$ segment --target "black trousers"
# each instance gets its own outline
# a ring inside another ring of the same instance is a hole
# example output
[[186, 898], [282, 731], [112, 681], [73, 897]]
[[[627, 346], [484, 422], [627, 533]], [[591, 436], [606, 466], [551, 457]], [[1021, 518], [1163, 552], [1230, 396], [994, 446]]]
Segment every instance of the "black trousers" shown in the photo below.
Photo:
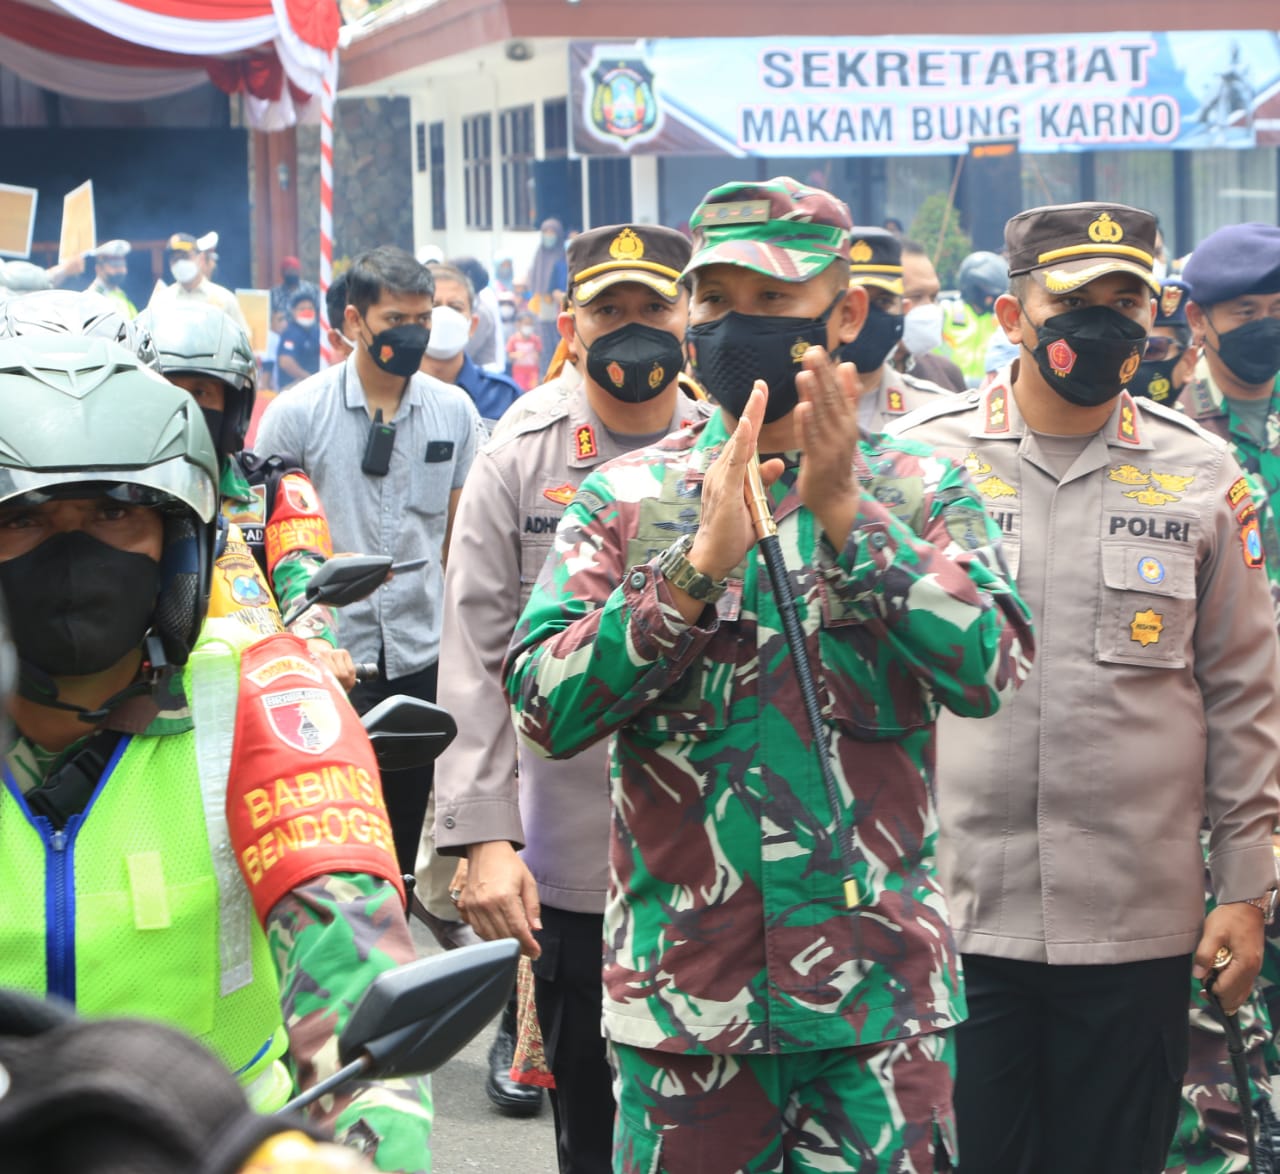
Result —
[[965, 954], [963, 959], [970, 1018], [957, 1029], [955, 1104], [961, 1174], [1160, 1174], [1178, 1119], [1182, 1077], [1187, 1064], [1190, 956], [1111, 965], [1052, 965]]
[[[434, 763], [423, 768], [382, 772], [383, 789], [401, 874], [414, 874], [422, 828], [434, 778]], [[376, 681], [358, 683], [349, 694], [352, 705], [362, 715], [388, 697], [399, 694], [435, 703], [437, 690], [437, 664], [393, 680], [385, 680], [385, 657], [380, 653], [378, 663], [380, 675]]]
[[536, 1006], [546, 1057], [557, 1084], [550, 1097], [555, 1118], [559, 1174], [611, 1174], [612, 1125], [615, 1111], [610, 1070], [601, 1028], [603, 916], [564, 911], [543, 905], [540, 912], [544, 928], [535, 934], [543, 953], [533, 964]]

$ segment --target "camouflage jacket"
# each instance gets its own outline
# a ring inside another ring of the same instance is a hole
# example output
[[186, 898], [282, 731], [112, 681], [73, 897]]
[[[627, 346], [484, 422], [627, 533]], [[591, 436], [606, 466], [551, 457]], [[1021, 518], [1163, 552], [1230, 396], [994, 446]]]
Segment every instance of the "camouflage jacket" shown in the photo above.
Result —
[[[772, 491], [781, 542], [826, 721], [840, 797], [839, 811], [830, 811], [773, 592], [754, 551], [733, 574], [729, 591], [692, 626], [681, 620], [658, 565], [662, 551], [698, 525], [701, 481], [728, 436], [721, 414], [591, 473], [561, 520], [554, 549], [513, 638], [506, 679], [519, 730], [542, 754], [565, 757], [614, 732], [610, 898], [605, 912], [605, 1029], [616, 1042], [666, 1051], [723, 1053], [796, 1052], [878, 1042], [947, 1028], [963, 1015], [954, 948], [935, 867], [934, 720], [941, 704], [973, 716], [991, 713], [1027, 674], [1033, 641], [1025, 609], [1008, 584], [997, 534], [959, 467], [919, 445], [877, 437], [859, 448], [860, 514], [844, 550], [834, 550], [794, 491], [795, 461]], [[851, 912], [843, 904], [841, 849], [852, 823], [856, 836], [854, 874], [861, 899]]]
[[1231, 410], [1231, 403], [1214, 381], [1206, 357], [1201, 355], [1194, 378], [1188, 383], [1180, 402], [1180, 408], [1187, 416], [1228, 443], [1236, 460], [1246, 473], [1254, 504], [1258, 512], [1273, 605], [1280, 627], [1280, 377], [1276, 381], [1266, 422], [1266, 445], [1262, 445], [1244, 428]]

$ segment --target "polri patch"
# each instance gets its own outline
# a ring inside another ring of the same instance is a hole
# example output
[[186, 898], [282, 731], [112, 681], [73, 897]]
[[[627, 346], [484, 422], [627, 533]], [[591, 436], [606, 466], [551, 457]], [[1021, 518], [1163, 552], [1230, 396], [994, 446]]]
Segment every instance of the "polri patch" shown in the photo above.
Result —
[[543, 489], [543, 496], [554, 503], [566, 507], [573, 499], [575, 492], [574, 486], [567, 482], [561, 486]]
[[1241, 539], [1245, 564], [1250, 568], [1258, 569], [1263, 567], [1265, 560], [1258, 519], [1255, 515], [1248, 520], [1241, 529]]
[[1248, 481], [1245, 477], [1240, 477], [1227, 489], [1226, 500], [1234, 511], [1242, 502], [1251, 497]]

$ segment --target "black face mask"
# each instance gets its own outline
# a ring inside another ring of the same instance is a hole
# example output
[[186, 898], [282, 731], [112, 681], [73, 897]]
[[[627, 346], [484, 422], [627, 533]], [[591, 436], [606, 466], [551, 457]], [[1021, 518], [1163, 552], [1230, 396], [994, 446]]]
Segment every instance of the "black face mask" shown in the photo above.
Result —
[[283, 280], [283, 284], [287, 287], [297, 287], [300, 283], [300, 274], [296, 273], [289, 273], [284, 275]]
[[1182, 358], [1180, 353], [1172, 358], [1156, 361], [1143, 361], [1128, 388], [1132, 395], [1148, 398], [1156, 402], [1170, 406], [1174, 404], [1180, 395], [1185, 384], [1175, 386], [1173, 382], [1173, 371]]
[[1138, 372], [1147, 335], [1145, 327], [1108, 306], [1095, 305], [1052, 316], [1035, 328], [1038, 341], [1033, 353], [1041, 374], [1052, 388], [1069, 403], [1084, 407], [1098, 406], [1118, 396]]
[[223, 430], [225, 415], [223, 410], [202, 407], [201, 411], [215, 448], [219, 457], [227, 455], [223, 450], [224, 446]]
[[680, 341], [669, 332], [638, 323], [629, 323], [596, 339], [586, 351], [586, 371], [594, 382], [622, 402], [641, 403], [655, 398], [675, 379], [683, 365], [684, 358]]
[[867, 318], [856, 338], [840, 349], [839, 360], [853, 363], [859, 372], [865, 374], [878, 370], [901, 341], [904, 325], [904, 314], [892, 313], [870, 305]]
[[1248, 322], [1225, 333], [1219, 333], [1216, 350], [1225, 365], [1240, 382], [1247, 385], [1260, 385], [1270, 381], [1280, 372], [1280, 319], [1268, 317]]
[[418, 371], [427, 347], [430, 335], [427, 327], [414, 323], [406, 323], [374, 334], [367, 346], [371, 357], [377, 366], [390, 374], [408, 378]]
[[104, 671], [142, 644], [150, 625], [159, 587], [159, 564], [149, 556], [119, 550], [79, 530], [55, 534], [27, 553], [0, 564], [0, 580], [13, 620], [13, 637], [20, 659], [54, 678], [82, 676]]
[[731, 311], [715, 321], [689, 327], [686, 335], [692, 371], [710, 395], [734, 418], [741, 418], [756, 379], [765, 381], [770, 392], [763, 422], [771, 423], [787, 415], [797, 405], [796, 375], [800, 372], [803, 355], [812, 346], [826, 346], [828, 318], [843, 296], [841, 292], [818, 318], [751, 316]]

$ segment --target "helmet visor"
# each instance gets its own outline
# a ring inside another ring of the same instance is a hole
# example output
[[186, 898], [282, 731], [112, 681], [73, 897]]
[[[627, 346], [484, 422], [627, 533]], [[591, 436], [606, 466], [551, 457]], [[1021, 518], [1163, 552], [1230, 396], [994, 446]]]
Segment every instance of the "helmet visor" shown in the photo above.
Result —
[[42, 469], [38, 470], [0, 467], [0, 506], [26, 495], [34, 495], [39, 499], [74, 496], [76, 487], [83, 488], [83, 496], [109, 495], [129, 504], [165, 506], [176, 502], [189, 508], [203, 522], [208, 523], [213, 519], [216, 507], [216, 487], [206, 472], [183, 457], [176, 457], [147, 467], [134, 469], [109, 468]]

